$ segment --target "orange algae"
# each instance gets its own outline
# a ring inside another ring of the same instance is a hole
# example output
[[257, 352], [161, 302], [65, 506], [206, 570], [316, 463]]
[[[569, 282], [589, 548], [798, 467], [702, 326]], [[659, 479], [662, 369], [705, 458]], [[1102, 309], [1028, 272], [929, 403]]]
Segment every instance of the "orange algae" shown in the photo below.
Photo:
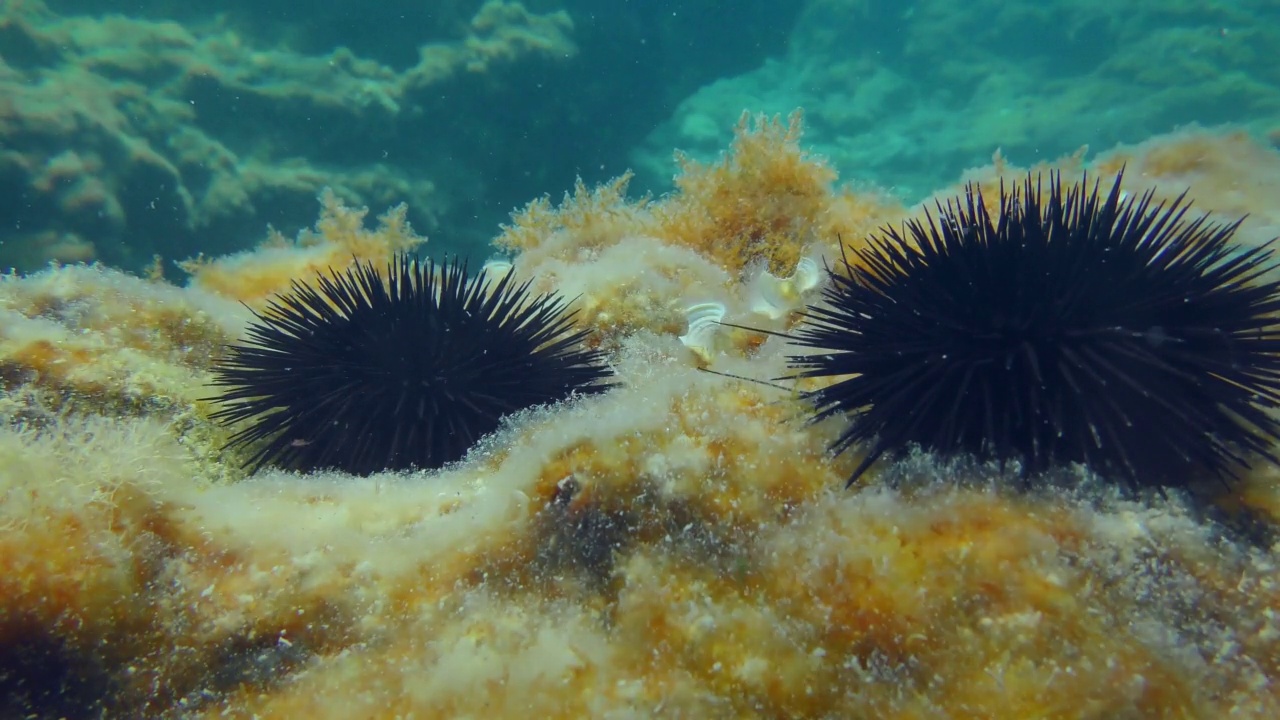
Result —
[[[134, 701], [157, 710], [206, 686], [243, 652], [263, 658], [262, 665], [189, 708], [196, 717], [449, 717], [458, 715], [584, 717], [607, 711], [709, 717], [927, 716], [945, 710], [986, 717], [1136, 715], [1209, 717], [1230, 702], [1256, 704], [1246, 715], [1266, 717], [1280, 702], [1256, 683], [1276, 676], [1278, 590], [1264, 556], [1220, 545], [1177, 510], [1062, 496], [1026, 497], [973, 489], [838, 492], [839, 477], [821, 455], [822, 438], [797, 432], [760, 446], [780, 410], [693, 375], [659, 403], [678, 424], [601, 431], [637, 408], [635, 392], [601, 408], [556, 415], [555, 425], [581, 428], [567, 434], [541, 423], [526, 427], [503, 459], [429, 479], [270, 480], [200, 490], [173, 476], [161, 484], [124, 483], [85, 512], [79, 504], [60, 511], [94, 542], [67, 542], [67, 529], [42, 509], [4, 538], [24, 566], [9, 576], [50, 575], [5, 586], [7, 608], [49, 602], [44, 618], [70, 618], [165, 692], [139, 693]], [[563, 541], [587, 542], [554, 511], [555, 490], [566, 477], [578, 482], [574, 512], [633, 518], [601, 559], [587, 563], [562, 543], [545, 559], [548, 531]], [[534, 501], [488, 529], [472, 520], [513, 471]], [[1239, 640], [1236, 648], [1219, 648], [1217, 631], [1194, 616], [1168, 616], [1193, 599]], [[440, 546], [429, 537], [445, 517], [471, 527], [469, 540]], [[1182, 633], [1209, 633], [1196, 650], [1166, 648], [1170, 623]], [[1186, 654], [1220, 650], [1224, 671], [1209, 678]], [[530, 476], [522, 469], [548, 433], [552, 459]], [[709, 473], [687, 449], [690, 443], [729, 460]], [[100, 608], [123, 598], [150, 611], [121, 616]], [[675, 472], [652, 465], [655, 452], [672, 456]], [[61, 507], [56, 485], [36, 508]], [[105, 564], [84, 555], [116, 547]], [[781, 490], [792, 495], [781, 503], [759, 501]], [[714, 408], [733, 422], [701, 419]], [[58, 593], [49, 582], [74, 585]]]
[[[1122, 191], [1133, 194], [1151, 191], [1156, 202], [1168, 202], [1184, 192], [1192, 203], [1190, 214], [1211, 213], [1215, 222], [1231, 222], [1244, 217], [1236, 238], [1244, 244], [1258, 244], [1280, 236], [1280, 211], [1272, 201], [1280, 192], [1280, 151], [1241, 131], [1218, 132], [1193, 127], [1169, 135], [1157, 137], [1135, 145], [1117, 147], [1089, 160], [1087, 147], [1055, 161], [1037, 163], [1028, 169], [1017, 166], [997, 151], [990, 166], [965, 172], [964, 182], [980, 182], [989, 212], [997, 210], [1001, 181], [1007, 189], [1021, 188], [1028, 170], [1047, 184], [1049, 171], [1060, 171], [1064, 182], [1072, 183], [1086, 172], [1091, 184], [1094, 180], [1107, 189], [1121, 171], [1125, 172]], [[935, 203], [963, 193], [963, 183], [940, 191], [917, 208], [917, 214]]]
[[[790, 575], [791, 581], [764, 584], [770, 592], [782, 592], [773, 602], [794, 609], [796, 626], [819, 630], [810, 638], [840, 675], [819, 686], [833, 700], [854, 685], [870, 691], [863, 704], [885, 718], [935, 712], [939, 702], [974, 717], [1093, 717], [1133, 713], [1145, 717], [1208, 717], [1199, 678], [1177, 670], [1160, 649], [1134, 642], [1133, 629], [1117, 628], [1118, 618], [1134, 611], [1134, 598], [1112, 594], [1079, 566], [1092, 560], [1063, 539], [1081, 536], [1080, 518], [1035, 505], [982, 494], [961, 493], [945, 500], [946, 510], [923, 502], [877, 518], [855, 509], [848, 518], [807, 518], [838, 537], [858, 541], [800, 546], [788, 540], [771, 556], [765, 574]], [[888, 685], [871, 681], [888, 676], [896, 680]], [[846, 511], [859, 501], [845, 501]]]
[[[775, 283], [792, 274], [801, 258], [813, 261], [838, 256], [840, 242], [858, 245], [874, 228], [903, 216], [901, 205], [879, 194], [834, 187], [836, 173], [823, 159], [806, 154], [799, 145], [803, 118], [798, 111], [787, 120], [744, 114], [736, 129], [732, 148], [718, 163], [706, 165], [681, 157], [675, 192], [660, 199], [626, 197], [629, 173], [590, 190], [580, 180], [556, 207], [544, 196], [517, 210], [494, 244], [516, 255], [516, 270], [536, 276], [539, 290], [557, 289], [577, 298], [581, 319], [599, 334], [594, 341], [612, 347], [629, 334], [642, 329], [679, 337], [687, 328], [687, 308], [712, 298], [729, 298], [733, 307], [749, 310], [753, 304], [751, 280], [772, 272]], [[730, 332], [728, 345], [742, 352], [751, 352], [759, 342], [741, 333]], [[806, 297], [791, 298], [798, 310]], [[783, 308], [784, 323], [796, 317]]]
[[288, 291], [291, 281], [307, 280], [332, 271], [340, 272], [358, 262], [371, 262], [377, 265], [386, 264], [395, 253], [413, 249], [426, 241], [414, 233], [406, 218], [407, 206], [401, 204], [378, 217], [378, 226], [373, 231], [363, 227], [368, 208], [351, 208], [345, 205], [331, 189], [321, 193], [321, 216], [314, 231], [305, 231], [292, 243], [276, 232], [254, 253], [235, 255], [214, 260], [201, 257], [181, 262], [180, 267], [191, 274], [193, 286], [254, 306], [259, 306], [273, 295]]
[[1273, 523], [1280, 524], [1280, 471], [1273, 467], [1264, 467], [1247, 474], [1241, 481], [1235, 491], [1224, 499], [1226, 504], [1236, 502], [1241, 507], [1248, 508], [1265, 516]]
[[1265, 242], [1280, 235], [1280, 209], [1274, 201], [1280, 194], [1280, 151], [1243, 132], [1222, 133], [1192, 128], [1167, 137], [1152, 139], [1134, 146], [1121, 147], [1103, 155], [1095, 164], [1101, 173], [1111, 174], [1125, 166], [1126, 181], [1134, 184], [1135, 189], [1156, 188], [1158, 198], [1168, 198], [1185, 191], [1194, 203], [1193, 211], [1216, 213], [1218, 219], [1231, 221], [1247, 215], [1239, 234], [1242, 241], [1249, 243]]
[[730, 151], [715, 165], [704, 165], [678, 153], [677, 158], [681, 171], [675, 180], [678, 193], [656, 210], [661, 222], [660, 235], [718, 260], [721, 265], [736, 275], [754, 263], [764, 262], [773, 274], [784, 276], [792, 272], [805, 249], [813, 245], [834, 246], [840, 233], [853, 238], [894, 208], [890, 203], [833, 189], [837, 174], [823, 159], [809, 155], [799, 146], [803, 130], [802, 114], [796, 110], [784, 124], [779, 118], [741, 116]]
[[738, 278], [751, 265], [762, 263], [779, 276], [789, 275], [806, 250], [813, 246], [835, 248], [840, 236], [855, 240], [902, 210], [887, 197], [834, 188], [838, 173], [824, 160], [802, 151], [803, 114], [797, 110], [786, 120], [744, 113], [734, 131], [734, 141], [727, 155], [709, 166], [677, 153], [676, 192], [658, 201], [645, 198], [629, 203], [625, 196], [630, 173], [589, 191], [580, 180], [557, 209], [544, 196], [513, 214], [513, 222], [495, 242], [499, 247], [527, 252], [568, 235], [567, 253], [600, 248], [630, 236], [653, 236], [655, 241], [691, 248]]
[[529, 202], [526, 206], [512, 213], [512, 225], [503, 225], [503, 232], [493, 243], [500, 249], [522, 253], [530, 252], [549, 242], [554, 234], [572, 239], [566, 248], [575, 255], [615, 244], [628, 235], [651, 235], [656, 225], [649, 212], [650, 200], [644, 197], [630, 203], [626, 197], [626, 191], [633, 175], [629, 172], [589, 190], [579, 177], [571, 194], [566, 192], [559, 206], [553, 207], [547, 195]]
[[230, 337], [229, 327], [239, 323], [236, 307], [214, 297], [195, 297], [164, 283], [150, 282], [95, 266], [58, 267], [24, 278], [9, 275], [0, 280], [0, 313], [5, 313], [0, 328], [0, 363], [9, 390], [29, 387], [52, 391], [56, 396], [105, 411], [136, 412], [143, 404], [152, 408], [184, 406], [199, 395], [199, 383], [192, 380], [201, 374], [209, 359]]

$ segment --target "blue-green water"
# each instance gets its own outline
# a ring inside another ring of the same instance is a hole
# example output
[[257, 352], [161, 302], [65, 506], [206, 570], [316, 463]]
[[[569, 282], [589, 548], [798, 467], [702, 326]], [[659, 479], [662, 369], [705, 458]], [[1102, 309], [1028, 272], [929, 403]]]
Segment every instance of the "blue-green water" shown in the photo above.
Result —
[[1194, 124], [1240, 126], [1262, 137], [1280, 127], [1280, 4], [1273, 0], [1171, 1], [842, 0], [713, 2], [564, 0], [415, 2], [324, 0], [306, 3], [231, 0], [214, 5], [156, 0], [48, 0], [3, 3], [0, 17], [0, 266], [33, 269], [52, 259], [95, 259], [136, 270], [158, 254], [169, 260], [241, 250], [261, 241], [269, 224], [290, 236], [317, 217], [316, 195], [324, 185], [374, 212], [407, 201], [415, 228], [430, 237], [432, 252], [482, 253], [511, 210], [544, 193], [557, 197], [579, 176], [592, 185], [634, 168], [633, 192], [664, 193], [671, 185], [673, 149], [711, 159], [726, 148], [740, 113], [806, 111], [806, 146], [832, 160], [845, 182], [881, 186], [913, 202], [988, 160], [996, 148], [1025, 166], [1089, 146], [1094, 153]]

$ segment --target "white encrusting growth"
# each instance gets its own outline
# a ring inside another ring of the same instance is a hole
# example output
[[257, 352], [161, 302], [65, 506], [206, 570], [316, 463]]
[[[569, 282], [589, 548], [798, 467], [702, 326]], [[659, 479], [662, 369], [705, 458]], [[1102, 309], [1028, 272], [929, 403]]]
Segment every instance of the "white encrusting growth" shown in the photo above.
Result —
[[495, 281], [500, 280], [512, 271], [514, 266], [510, 261], [502, 258], [496, 258], [486, 261], [483, 265], [481, 270], [490, 280]]
[[792, 275], [786, 278], [780, 278], [764, 270], [750, 280], [748, 289], [751, 312], [773, 319], [780, 319], [799, 308], [803, 303], [804, 296], [821, 282], [822, 270], [817, 261], [810, 257], [803, 257], [798, 262]]
[[726, 311], [725, 305], [718, 302], [702, 302], [687, 307], [687, 332], [678, 339], [702, 360], [709, 363], [716, 353], [716, 342], [720, 328], [720, 323], [723, 319]]

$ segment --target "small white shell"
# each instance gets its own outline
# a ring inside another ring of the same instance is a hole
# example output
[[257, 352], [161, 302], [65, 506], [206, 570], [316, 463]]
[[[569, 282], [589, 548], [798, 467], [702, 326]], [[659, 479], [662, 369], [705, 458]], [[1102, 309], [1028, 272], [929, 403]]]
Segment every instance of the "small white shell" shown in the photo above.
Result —
[[726, 309], [722, 303], [706, 302], [689, 306], [686, 311], [687, 321], [687, 332], [678, 339], [704, 362], [709, 364], [716, 351], [716, 341], [720, 328], [719, 323], [724, 317]]
[[753, 312], [772, 319], [782, 318], [803, 304], [802, 295], [818, 285], [822, 278], [822, 269], [813, 258], [803, 257], [798, 262], [792, 275], [787, 278], [779, 278], [766, 271], [762, 271], [752, 279], [750, 286], [750, 307]]
[[791, 277], [791, 282], [797, 294], [802, 294], [818, 286], [823, 278], [823, 269], [815, 259], [806, 256], [800, 259]]
[[493, 280], [499, 280], [513, 270], [513, 264], [509, 261], [499, 258], [487, 260], [482, 266], [481, 271], [489, 278]]

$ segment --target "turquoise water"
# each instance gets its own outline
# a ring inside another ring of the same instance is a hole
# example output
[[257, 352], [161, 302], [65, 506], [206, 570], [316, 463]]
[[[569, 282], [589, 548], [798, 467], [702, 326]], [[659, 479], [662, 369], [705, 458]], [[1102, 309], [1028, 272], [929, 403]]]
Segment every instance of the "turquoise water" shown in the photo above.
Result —
[[780, 113], [804, 107], [807, 147], [830, 158], [846, 182], [888, 189], [910, 203], [955, 180], [964, 169], [988, 162], [997, 148], [1020, 166], [1052, 159], [1087, 145], [1094, 153], [1192, 125], [1241, 127], [1264, 138], [1280, 129], [1280, 3], [1270, 0], [1225, 2], [1057, 0], [1053, 2], [815, 0], [794, 3], [552, 0], [420, 2], [220, 2], [43, 0], [5, 3], [0, 11], [0, 266], [30, 270], [50, 260], [94, 259], [135, 270], [153, 260], [232, 252], [259, 243], [269, 225], [289, 235], [315, 221], [322, 186], [376, 212], [407, 201], [415, 228], [431, 238], [432, 252], [488, 253], [487, 244], [511, 210], [546, 192], [558, 198], [580, 175], [589, 185], [635, 169], [634, 193], [668, 191], [677, 147], [706, 160], [723, 151], [742, 111]]

